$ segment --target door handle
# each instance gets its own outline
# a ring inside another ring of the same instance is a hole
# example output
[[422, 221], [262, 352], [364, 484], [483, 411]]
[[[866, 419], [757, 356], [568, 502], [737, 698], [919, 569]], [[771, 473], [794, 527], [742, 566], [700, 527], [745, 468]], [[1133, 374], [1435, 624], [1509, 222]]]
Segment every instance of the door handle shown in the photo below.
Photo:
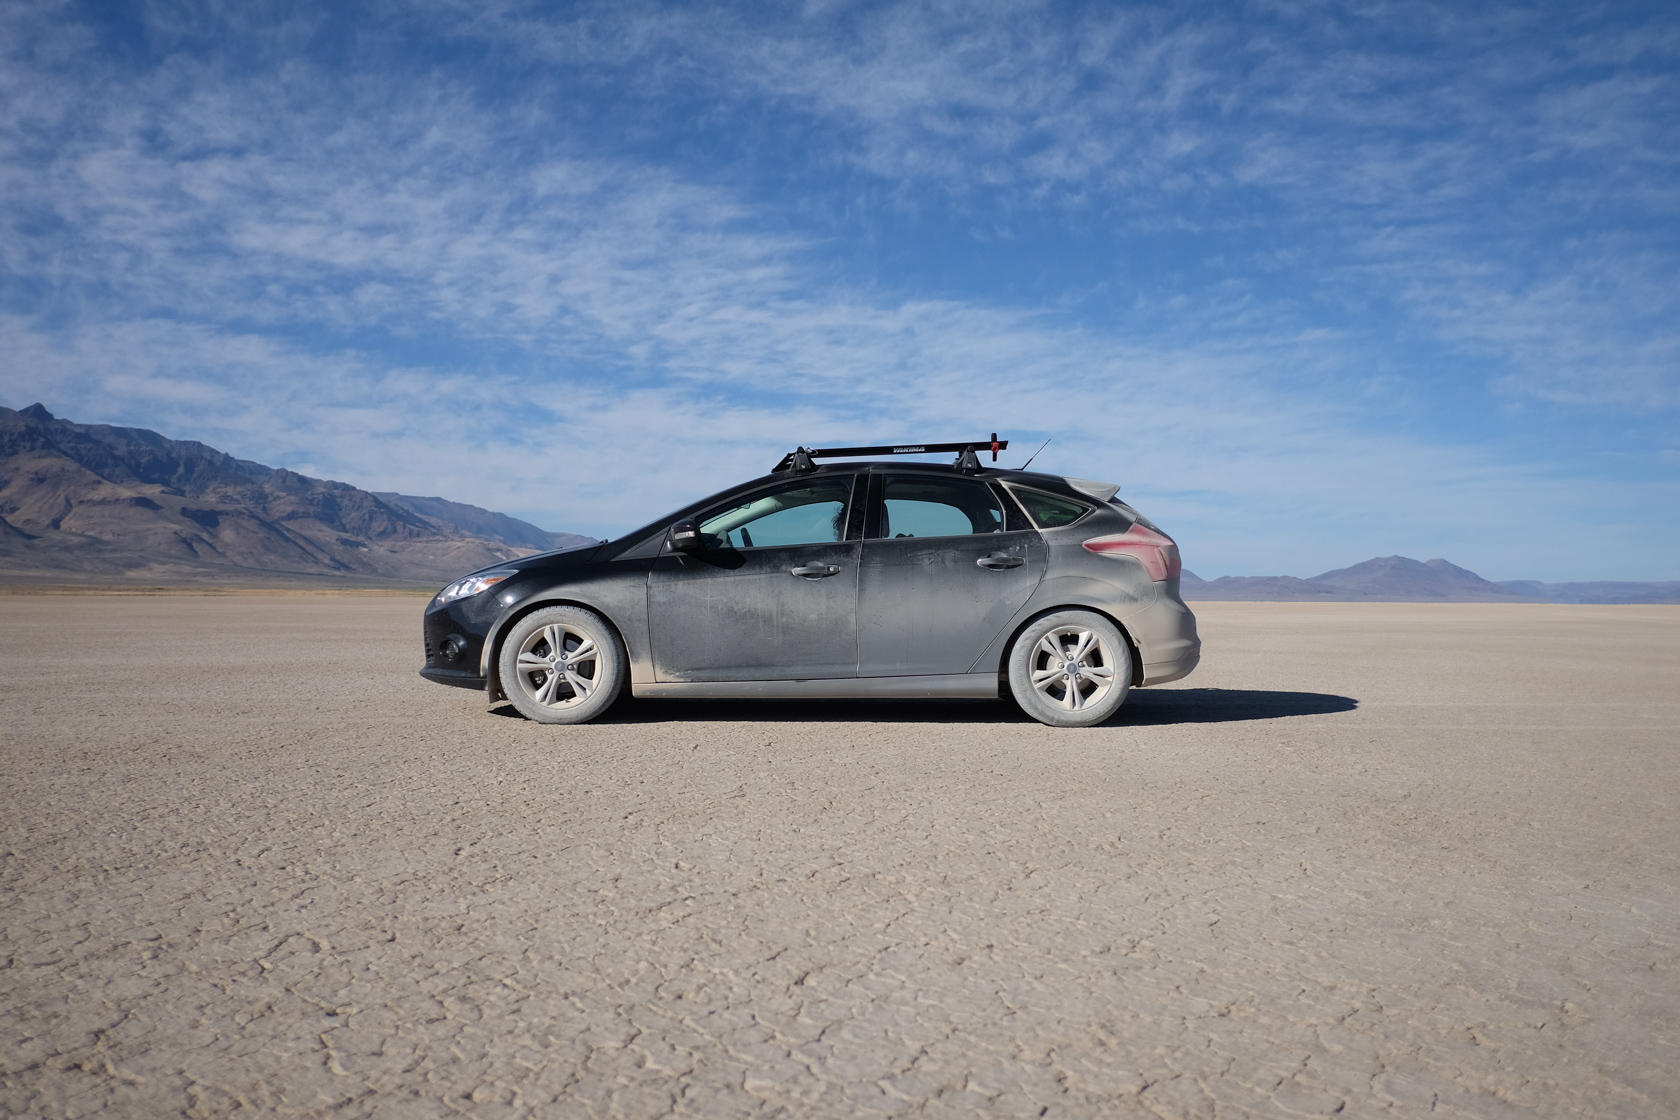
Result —
[[792, 568], [789, 574], [812, 580], [838, 574], [841, 570], [840, 566], [823, 564], [811, 564]]
[[1021, 566], [1024, 562], [1024, 558], [1004, 553], [994, 553], [977, 559], [977, 565], [993, 570], [1005, 570]]

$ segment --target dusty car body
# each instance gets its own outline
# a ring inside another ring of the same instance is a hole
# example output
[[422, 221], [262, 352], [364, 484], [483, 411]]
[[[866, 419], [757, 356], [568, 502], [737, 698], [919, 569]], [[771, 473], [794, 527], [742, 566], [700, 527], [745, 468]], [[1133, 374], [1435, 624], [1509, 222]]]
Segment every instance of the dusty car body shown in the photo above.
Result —
[[[1177, 680], [1192, 671], [1201, 655], [1194, 617], [1178, 595], [1178, 552], [1172, 540], [1102, 484], [1035, 472], [981, 467], [971, 453], [957, 465], [902, 462], [796, 463], [699, 501], [611, 542], [527, 557], [465, 578], [438, 594], [424, 612], [425, 678], [480, 690], [546, 722], [579, 722], [598, 713], [622, 687], [637, 697], [734, 698], [994, 698], [1011, 693], [1044, 722], [1078, 725], [1097, 721], [1095, 709], [1114, 710], [1128, 688]], [[1034, 643], [1030, 654], [1016, 649], [1026, 635]]]

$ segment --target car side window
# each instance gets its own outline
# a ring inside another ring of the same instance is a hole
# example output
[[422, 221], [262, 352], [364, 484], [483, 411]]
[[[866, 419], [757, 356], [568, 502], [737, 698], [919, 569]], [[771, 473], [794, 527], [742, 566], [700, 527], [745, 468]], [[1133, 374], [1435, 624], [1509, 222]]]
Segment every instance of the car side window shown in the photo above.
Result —
[[704, 512], [697, 518], [706, 548], [751, 548], [839, 542], [844, 539], [847, 507], [853, 484], [852, 475], [803, 480], [752, 493], [728, 505]]
[[970, 479], [888, 475], [883, 479], [881, 508], [876, 536], [880, 538], [931, 537], [1000, 533], [1004, 531], [1004, 511], [989, 487], [981, 481]]
[[1005, 532], [1032, 531], [1037, 527], [1026, 514], [1013, 493], [1006, 487], [994, 480], [990, 484], [992, 491], [999, 499], [1004, 507], [1005, 525]]
[[1040, 529], [1056, 528], [1072, 524], [1088, 513], [1090, 507], [1064, 498], [1052, 496], [1038, 491], [1015, 488], [1013, 492]]

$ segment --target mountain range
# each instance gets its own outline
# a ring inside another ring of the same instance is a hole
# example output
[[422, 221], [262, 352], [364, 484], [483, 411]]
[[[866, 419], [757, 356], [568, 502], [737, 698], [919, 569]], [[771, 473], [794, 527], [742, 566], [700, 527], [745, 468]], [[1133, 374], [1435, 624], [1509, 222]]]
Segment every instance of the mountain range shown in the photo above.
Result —
[[1419, 561], [1398, 555], [1373, 559], [1306, 579], [1288, 576], [1221, 577], [1207, 582], [1186, 569], [1181, 576], [1181, 595], [1188, 601], [1457, 602], [1537, 602], [1620, 604], [1643, 603], [1680, 603], [1680, 582], [1597, 582], [1546, 584], [1535, 581], [1491, 581], [1441, 558]]
[[[530, 553], [591, 543], [589, 537], [550, 531], [500, 513], [446, 499], [370, 491], [240, 459], [196, 441], [176, 441], [146, 429], [72, 423], [36, 404], [21, 410], [0, 407], [0, 584], [438, 585], [468, 571]], [[1492, 582], [1445, 560], [1389, 556], [1303, 579], [1287, 576], [1227, 577], [1206, 581], [1185, 570], [1180, 587], [1186, 600], [1642, 603], [1680, 603], [1680, 583], [1586, 583]]]
[[503, 514], [439, 498], [372, 492], [237, 458], [195, 441], [173, 441], [151, 430], [72, 423], [36, 404], [21, 410], [0, 407], [0, 580], [10, 583], [330, 583], [346, 585], [438, 584], [479, 567], [539, 551], [592, 542], [587, 536], [550, 532]]

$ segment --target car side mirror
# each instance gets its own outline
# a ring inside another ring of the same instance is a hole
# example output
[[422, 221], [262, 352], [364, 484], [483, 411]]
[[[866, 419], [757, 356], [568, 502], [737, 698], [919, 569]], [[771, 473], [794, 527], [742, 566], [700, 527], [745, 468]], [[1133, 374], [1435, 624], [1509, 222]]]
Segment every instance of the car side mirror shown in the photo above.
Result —
[[674, 523], [670, 531], [670, 545], [673, 551], [685, 553], [698, 551], [701, 547], [702, 540], [697, 521], [692, 518], [685, 518]]

